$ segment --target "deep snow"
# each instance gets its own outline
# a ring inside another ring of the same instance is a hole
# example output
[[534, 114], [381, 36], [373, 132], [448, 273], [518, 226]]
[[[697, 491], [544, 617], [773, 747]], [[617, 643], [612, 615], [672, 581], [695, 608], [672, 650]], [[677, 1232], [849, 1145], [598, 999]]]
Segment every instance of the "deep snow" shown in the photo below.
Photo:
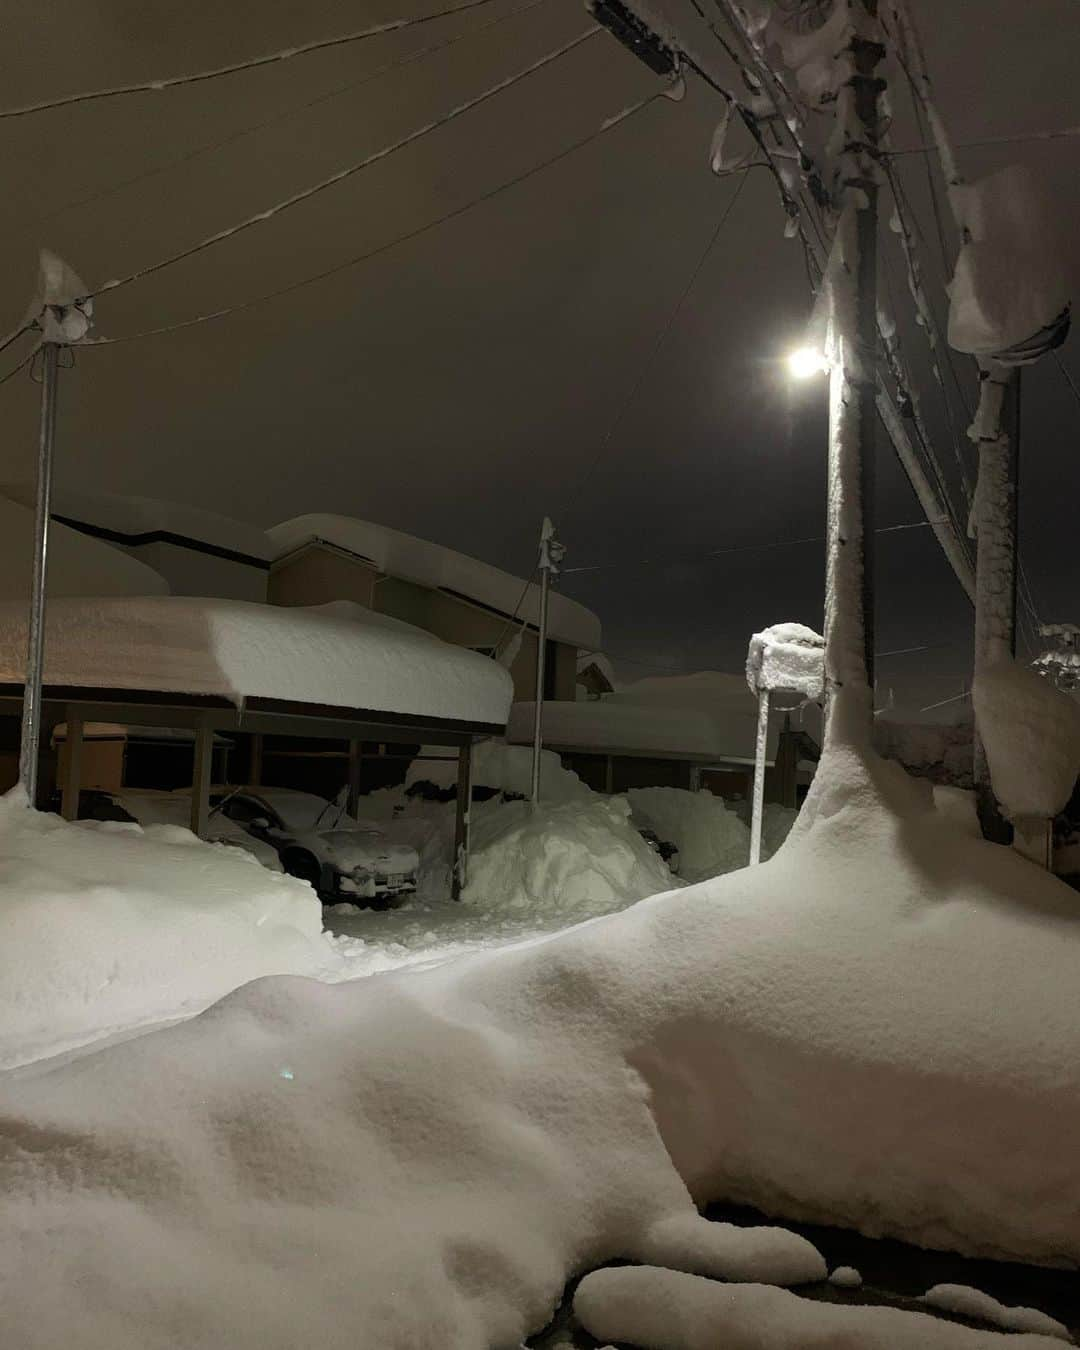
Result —
[[[822, 1259], [801, 1240], [775, 1231], [737, 1236], [696, 1216], [692, 1201], [718, 1196], [952, 1249], [1046, 1261], [1080, 1261], [1080, 921], [1072, 892], [1009, 851], [970, 837], [937, 816], [930, 794], [888, 765], [831, 748], [791, 840], [769, 863], [662, 896], [550, 938], [417, 971], [331, 985], [291, 977], [255, 981], [191, 1021], [26, 1077], [0, 1079], [0, 1183], [7, 1200], [0, 1250], [6, 1337], [27, 1350], [77, 1343], [81, 1350], [319, 1345], [404, 1350], [475, 1350], [513, 1345], [547, 1320], [568, 1275], [617, 1257], [704, 1274], [792, 1283], [825, 1275]], [[756, 1344], [737, 1329], [767, 1314], [800, 1347], [843, 1337], [837, 1320], [872, 1328], [859, 1346], [930, 1346], [918, 1318], [819, 1311], [800, 1329], [781, 1295], [730, 1289], [729, 1346]], [[942, 1347], [989, 1344], [953, 1327]]]

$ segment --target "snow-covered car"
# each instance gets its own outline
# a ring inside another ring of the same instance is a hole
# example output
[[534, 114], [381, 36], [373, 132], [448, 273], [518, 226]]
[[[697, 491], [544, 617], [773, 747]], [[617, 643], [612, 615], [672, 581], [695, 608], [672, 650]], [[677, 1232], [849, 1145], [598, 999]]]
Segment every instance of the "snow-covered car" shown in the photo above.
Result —
[[346, 813], [343, 806], [305, 792], [261, 786], [249, 789], [218, 789], [211, 794], [211, 823], [219, 814], [243, 829], [254, 839], [274, 847], [285, 872], [308, 881], [323, 899], [391, 903], [416, 891], [419, 857], [415, 847], [390, 841], [377, 826], [357, 821]]
[[670, 841], [664, 840], [652, 829], [648, 827], [640, 827], [637, 831], [649, 846], [667, 865], [670, 872], [674, 875], [678, 875], [679, 869], [679, 850], [677, 845]]

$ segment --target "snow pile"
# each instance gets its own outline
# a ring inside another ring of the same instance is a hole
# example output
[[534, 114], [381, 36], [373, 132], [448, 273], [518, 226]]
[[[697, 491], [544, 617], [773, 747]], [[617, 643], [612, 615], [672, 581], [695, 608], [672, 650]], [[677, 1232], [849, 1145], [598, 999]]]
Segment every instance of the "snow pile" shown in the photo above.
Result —
[[[0, 1188], [6, 1199], [0, 1258], [6, 1340], [24, 1350], [173, 1350], [284, 1350], [306, 1344], [403, 1350], [477, 1350], [514, 1345], [547, 1321], [569, 1275], [617, 1259], [734, 1280], [824, 1280], [825, 1263], [805, 1241], [778, 1231], [737, 1233], [699, 1217], [693, 1202], [720, 1197], [934, 1246], [1055, 1263], [1080, 1262], [1080, 922], [1074, 893], [1008, 850], [960, 834], [938, 819], [928, 790], [889, 765], [830, 748], [789, 844], [768, 864], [657, 897], [554, 937], [416, 972], [333, 985], [288, 978], [257, 980], [191, 1021], [24, 1078], [0, 1077]], [[580, 1286], [611, 1314], [634, 1307], [634, 1319], [601, 1335], [652, 1346], [765, 1348], [850, 1342], [872, 1350], [974, 1350], [990, 1337], [906, 1313], [805, 1305], [756, 1286], [692, 1285], [648, 1272], [603, 1272]], [[591, 807], [572, 803], [545, 810], [584, 818]], [[1022, 1336], [1008, 1350], [1042, 1350], [1044, 1341]], [[522, 848], [531, 848], [521, 804]]]
[[[217, 695], [239, 704], [246, 698], [263, 697], [353, 709], [376, 710], [505, 725], [512, 697], [512, 682], [507, 670], [480, 654], [444, 642], [421, 629], [352, 604], [288, 608], [231, 599], [202, 599], [178, 596], [149, 596], [141, 598], [58, 599], [48, 607], [45, 643], [45, 682], [51, 684]], [[22, 682], [26, 652], [26, 605], [0, 605], [0, 681]]]
[[928, 778], [934, 783], [969, 789], [973, 781], [973, 723], [966, 707], [962, 719], [954, 722], [914, 722], [900, 721], [887, 714], [874, 718], [873, 745], [883, 757], [895, 760], [915, 775]]
[[975, 1330], [891, 1307], [845, 1306], [812, 1302], [788, 1291], [759, 1284], [731, 1285], [659, 1268], [633, 1267], [598, 1271], [584, 1278], [574, 1298], [574, 1312], [586, 1329], [596, 1337], [655, 1350], [805, 1350], [850, 1346], [852, 1350], [999, 1350], [1051, 1350], [1060, 1343], [1036, 1334], [1002, 1335]]
[[87, 822], [72, 824], [28, 809], [17, 790], [0, 799], [0, 1067], [7, 1067], [92, 1040], [117, 1029], [195, 1013], [242, 983], [266, 974], [328, 974], [340, 963], [331, 942], [321, 934], [321, 908], [310, 886], [265, 869], [248, 853], [231, 845], [205, 843], [179, 827]]
[[824, 697], [824, 638], [811, 629], [798, 623], [789, 622], [774, 625], [752, 636], [748, 651], [746, 670], [748, 686], [756, 693], [764, 690], [800, 693], [804, 699], [818, 701]]
[[636, 823], [655, 832], [660, 839], [674, 843], [679, 848], [679, 876], [686, 882], [702, 881], [747, 865], [749, 850], [749, 830], [739, 816], [718, 797], [707, 791], [691, 792], [678, 788], [655, 787], [631, 790], [626, 794]]
[[472, 853], [462, 901], [494, 916], [521, 911], [550, 928], [555, 919], [565, 924], [624, 908], [628, 904], [679, 885], [657, 853], [651, 849], [630, 821], [630, 806], [625, 798], [591, 794], [591, 800], [571, 800], [534, 809], [529, 802], [479, 804], [473, 810]]
[[974, 706], [989, 765], [994, 792], [1009, 817], [1052, 817], [1062, 810], [1072, 793], [1080, 768], [1080, 705], [1031, 669], [1006, 660], [977, 673], [973, 689]]
[[[478, 742], [473, 749], [472, 770], [472, 787], [486, 787], [528, 798], [531, 793], [532, 749], [498, 740]], [[545, 750], [541, 752], [540, 797], [545, 803], [587, 799], [593, 795], [591, 789], [573, 772], [564, 768], [557, 753]], [[406, 778], [406, 788], [417, 782], [430, 782], [442, 790], [457, 786], [457, 759], [439, 758], [418, 758], [411, 763]]]
[[1069, 292], [1055, 220], [1029, 170], [1015, 164], [955, 191], [959, 209], [970, 237], [961, 247], [950, 291], [948, 341], [955, 350], [987, 357], [1023, 348], [1032, 337], [1060, 321], [1068, 307]]
[[1031, 1332], [1072, 1342], [1072, 1338], [1067, 1328], [1059, 1321], [1034, 1308], [1006, 1306], [991, 1296], [977, 1289], [958, 1284], [940, 1284], [934, 1286], [923, 1295], [921, 1301], [932, 1307], [999, 1326], [1008, 1331]]

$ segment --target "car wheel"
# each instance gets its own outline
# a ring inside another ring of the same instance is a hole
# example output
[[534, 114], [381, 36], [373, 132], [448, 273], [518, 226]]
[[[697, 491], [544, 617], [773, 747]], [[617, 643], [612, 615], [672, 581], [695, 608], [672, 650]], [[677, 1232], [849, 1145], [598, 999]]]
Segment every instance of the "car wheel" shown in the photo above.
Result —
[[282, 867], [286, 873], [310, 883], [317, 893], [322, 893], [322, 869], [320, 863], [312, 854], [302, 850], [287, 850], [281, 856]]

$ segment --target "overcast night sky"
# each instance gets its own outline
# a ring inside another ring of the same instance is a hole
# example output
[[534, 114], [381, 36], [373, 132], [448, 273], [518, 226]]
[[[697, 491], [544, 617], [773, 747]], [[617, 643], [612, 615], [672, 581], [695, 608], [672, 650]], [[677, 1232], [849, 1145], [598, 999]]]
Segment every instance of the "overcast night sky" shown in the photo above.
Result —
[[[542, 172], [376, 259], [219, 322], [78, 354], [76, 370], [62, 379], [57, 472], [61, 483], [179, 499], [265, 524], [306, 511], [341, 511], [409, 531], [527, 574], [541, 515], [552, 514], [569, 548], [567, 567], [624, 563], [565, 576], [564, 590], [598, 610], [622, 675], [633, 679], [657, 669], [740, 668], [751, 630], [787, 618], [822, 625], [822, 545], [813, 543], [700, 560], [708, 550], [818, 536], [824, 527], [825, 384], [792, 387], [780, 362], [808, 317], [809, 295], [798, 244], [783, 237], [783, 214], [767, 173], [716, 180], [706, 159], [721, 100], [691, 76], [684, 102], [659, 101]], [[413, 130], [590, 26], [579, 0], [495, 1], [464, 16], [175, 91], [76, 106], [0, 123], [2, 329], [19, 321], [33, 293], [38, 246], [54, 248], [94, 287], [258, 211]], [[116, 337], [254, 297], [339, 263], [476, 197], [562, 149], [659, 84], [605, 32], [478, 109], [283, 216], [100, 301], [95, 333]], [[214, 3], [192, 0], [49, 0], [5, 9], [2, 102], [7, 107], [69, 92], [211, 67], [441, 5], [413, 0]], [[1075, 0], [919, 0], [914, 4], [944, 113], [957, 143], [1080, 124], [1080, 4]], [[1075, 513], [1080, 493], [1080, 408], [1052, 356], [1025, 376], [1021, 520], [1023, 560], [1041, 619], [1080, 621]], [[878, 649], [929, 645], [933, 650], [881, 661], [880, 682], [915, 700], [955, 694], [968, 667], [970, 610], [927, 528], [878, 536]], [[963, 150], [971, 178], [1017, 160], [1033, 168], [1056, 204], [1079, 270], [1080, 138]], [[31, 473], [37, 390], [22, 376], [0, 388], [5, 477]], [[884, 441], [878, 453], [877, 525], [918, 520], [915, 500]], [[929, 241], [928, 272], [942, 295], [923, 156], [905, 157], [901, 172]], [[731, 214], [660, 348], [649, 358], [723, 211]], [[373, 79], [370, 73], [404, 54], [474, 29], [475, 36]], [[894, 88], [895, 145], [918, 144], [906, 95]], [[942, 459], [955, 464], [929, 377], [920, 382]], [[882, 247], [896, 295], [906, 298], [894, 240], [884, 231]], [[976, 396], [972, 364], [955, 358], [968, 398]], [[1080, 381], [1075, 335], [1061, 357]]]

